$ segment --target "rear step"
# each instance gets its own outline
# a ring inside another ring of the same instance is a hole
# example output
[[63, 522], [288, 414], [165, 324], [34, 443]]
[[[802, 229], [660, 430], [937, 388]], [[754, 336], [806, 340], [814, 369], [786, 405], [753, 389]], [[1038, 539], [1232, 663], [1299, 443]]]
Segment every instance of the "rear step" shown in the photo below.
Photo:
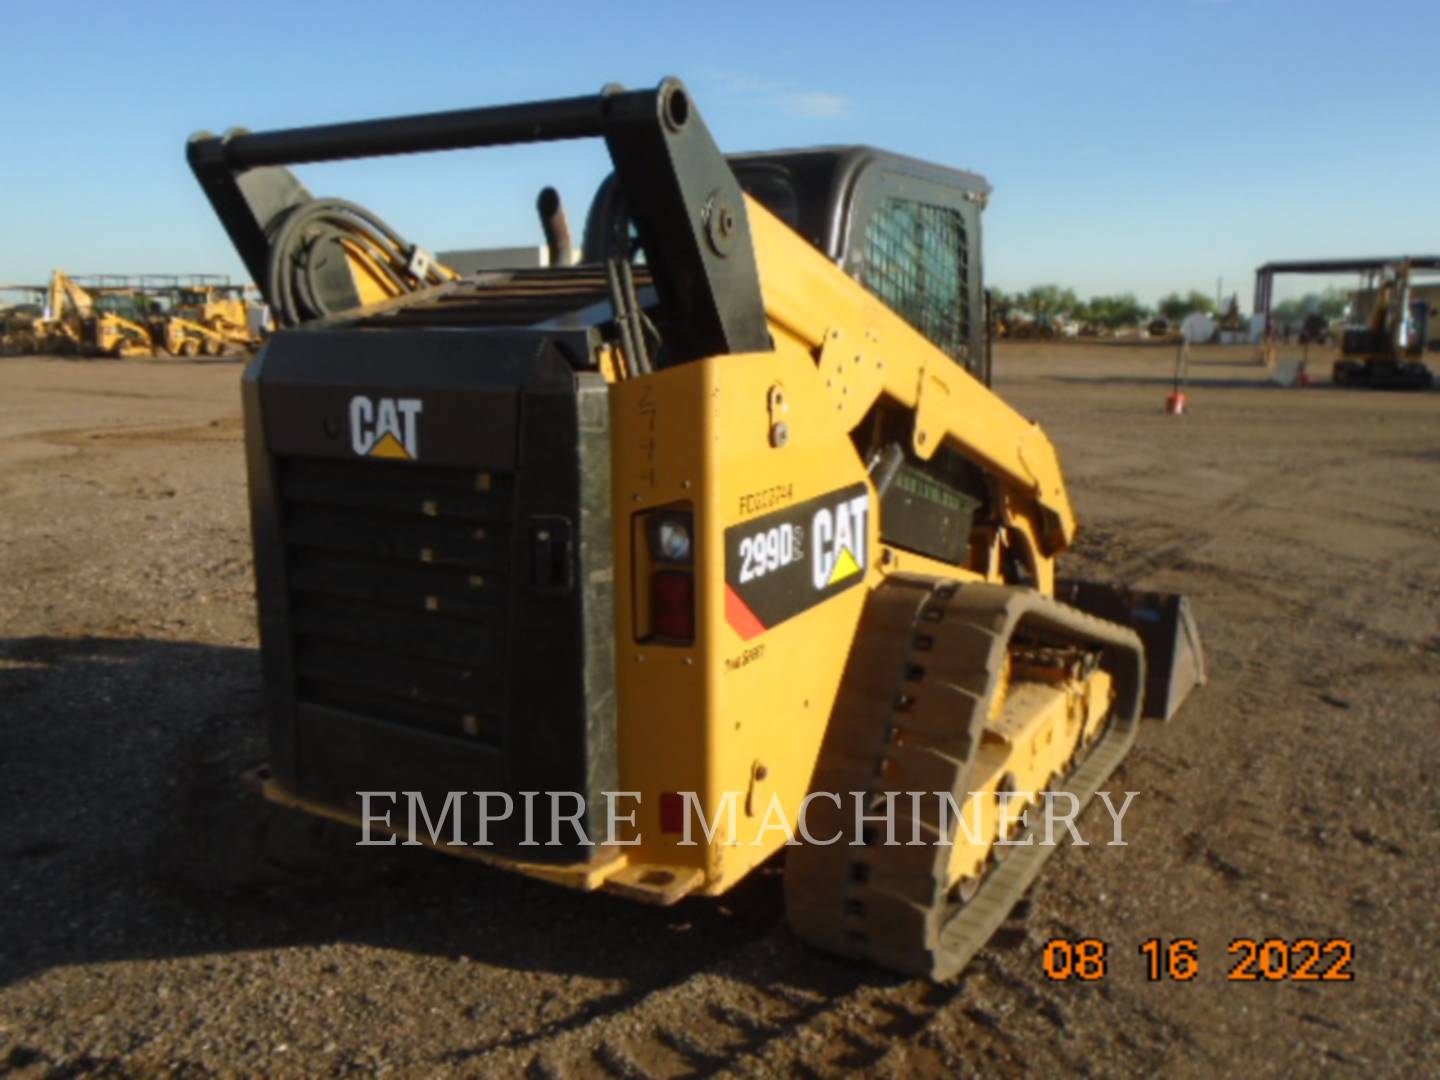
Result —
[[1063, 580], [1056, 584], [1056, 599], [1102, 619], [1132, 627], [1140, 637], [1145, 649], [1147, 673], [1142, 716], [1169, 721], [1191, 692], [1206, 681], [1203, 652], [1189, 600], [1185, 595], [1135, 590], [1093, 581]]

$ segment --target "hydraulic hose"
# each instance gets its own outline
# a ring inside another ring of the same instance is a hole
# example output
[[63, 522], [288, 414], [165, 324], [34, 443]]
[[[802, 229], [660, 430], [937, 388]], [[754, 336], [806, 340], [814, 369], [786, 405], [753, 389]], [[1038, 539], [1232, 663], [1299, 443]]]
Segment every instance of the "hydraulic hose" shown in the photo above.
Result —
[[342, 199], [322, 198], [299, 204], [286, 215], [271, 240], [266, 290], [278, 325], [289, 326], [340, 313], [327, 302], [325, 292], [317, 283], [317, 274], [337, 253], [348, 260], [352, 272], [364, 273], [392, 297], [457, 278], [457, 274], [437, 262], [417, 246], [409, 244], [394, 229], [366, 208]]

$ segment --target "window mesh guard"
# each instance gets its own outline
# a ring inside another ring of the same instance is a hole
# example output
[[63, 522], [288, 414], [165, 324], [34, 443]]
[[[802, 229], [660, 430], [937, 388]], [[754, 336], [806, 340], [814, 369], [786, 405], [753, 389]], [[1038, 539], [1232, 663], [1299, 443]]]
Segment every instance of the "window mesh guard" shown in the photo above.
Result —
[[965, 364], [969, 351], [968, 256], [967, 236], [962, 215], [955, 209], [891, 197], [884, 200], [866, 224], [863, 283], [898, 314], [953, 359]]

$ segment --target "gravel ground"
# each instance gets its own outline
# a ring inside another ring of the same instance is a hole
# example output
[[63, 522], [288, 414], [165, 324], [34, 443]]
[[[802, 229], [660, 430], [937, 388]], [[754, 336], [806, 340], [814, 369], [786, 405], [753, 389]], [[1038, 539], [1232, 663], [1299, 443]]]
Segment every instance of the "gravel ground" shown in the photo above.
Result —
[[[998, 388], [1058, 442], [1084, 530], [1066, 569], [1193, 595], [1213, 677], [1171, 725], [1149, 724], [1110, 788], [1141, 792], [1126, 819], [1128, 846], [1059, 850], [1022, 911], [956, 983], [939, 987], [835, 961], [802, 948], [784, 928], [779, 866], [760, 871], [727, 898], [658, 909], [569, 892], [419, 850], [353, 847], [353, 833], [264, 805], [243, 776], [263, 759], [236, 365], [0, 359], [0, 927], [0, 1076], [333, 1074], [607, 1076], [1083, 1073], [1415, 1075], [1433, 1071], [1440, 1007], [1429, 951], [1440, 939], [1440, 563], [1440, 395], [1271, 389], [1239, 350], [1198, 353], [1188, 418], [1161, 415], [1170, 357], [1166, 350], [1018, 344], [1000, 349]], [[1229, 982], [1230, 941], [1239, 938], [1350, 939], [1353, 982]], [[1053, 982], [1042, 972], [1042, 948], [1052, 937], [1104, 939], [1109, 969], [1097, 982]], [[1190, 982], [1147, 981], [1138, 946], [1150, 937], [1196, 939], [1201, 972]], [[1109, 821], [1093, 808], [1080, 823], [1092, 835]]]

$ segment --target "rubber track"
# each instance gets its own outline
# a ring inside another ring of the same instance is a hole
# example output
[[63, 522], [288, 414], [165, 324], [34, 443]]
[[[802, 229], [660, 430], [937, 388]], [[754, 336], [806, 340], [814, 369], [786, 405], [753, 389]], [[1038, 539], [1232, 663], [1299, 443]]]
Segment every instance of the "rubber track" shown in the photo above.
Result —
[[943, 980], [956, 975], [1002, 923], [1055, 848], [1038, 844], [1008, 847], [1008, 858], [992, 866], [972, 900], [959, 906], [949, 898], [950, 845], [939, 843], [939, 799], [922, 799], [918, 827], [926, 844], [911, 846], [912, 808], [909, 798], [895, 799], [896, 844], [852, 844], [855, 814], [852, 792], [950, 792], [961, 807], [1012, 634], [1020, 624], [1052, 641], [1100, 647], [1102, 667], [1110, 673], [1117, 695], [1105, 731], [1058, 791], [1070, 791], [1084, 806], [1129, 750], [1135, 738], [1143, 696], [1144, 658], [1140, 639], [1130, 629], [1090, 616], [1029, 589], [897, 575], [875, 590], [867, 602], [812, 783], [812, 791], [840, 793], [842, 806], [822, 797], [811, 801], [806, 818], [809, 835], [821, 840], [842, 832], [844, 839], [832, 845], [804, 844], [789, 849], [784, 879], [788, 920], [799, 937], [826, 951], [865, 960], [899, 972]]

